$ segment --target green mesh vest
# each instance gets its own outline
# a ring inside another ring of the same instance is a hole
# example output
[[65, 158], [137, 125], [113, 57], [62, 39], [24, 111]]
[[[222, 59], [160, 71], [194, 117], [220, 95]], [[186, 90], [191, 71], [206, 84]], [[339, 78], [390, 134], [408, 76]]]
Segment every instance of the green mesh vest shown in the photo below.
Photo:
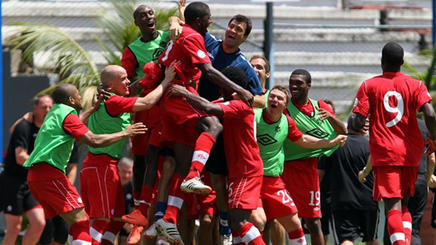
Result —
[[[301, 132], [305, 134], [313, 136], [317, 138], [326, 139], [334, 139], [337, 135], [327, 119], [322, 121], [318, 120], [318, 110], [314, 107], [318, 106], [318, 102], [314, 100], [310, 99], [311, 102], [314, 108], [314, 116], [310, 117], [305, 114], [298, 109], [292, 102], [289, 103], [287, 109], [291, 118], [295, 121], [296, 125]], [[285, 161], [307, 158], [316, 157], [323, 155], [330, 156], [340, 145], [330, 148], [326, 149], [306, 149], [298, 146], [290, 140], [286, 139], [284, 144], [285, 156]]]
[[74, 108], [64, 104], [54, 104], [51, 110], [48, 112], [35, 140], [34, 149], [29, 157], [26, 161], [23, 166], [29, 168], [37, 163], [45, 162], [57, 168], [66, 173], [66, 169], [73, 147], [75, 139], [71, 135], [66, 133], [63, 128], [64, 119], [71, 113], [78, 115]]
[[264, 176], [279, 176], [282, 174], [284, 166], [284, 154], [283, 143], [288, 135], [288, 121], [285, 115], [282, 114], [281, 118], [276, 122], [271, 124], [264, 121], [262, 114], [264, 109], [259, 109], [255, 109], [256, 122], [257, 126], [257, 140], [260, 152], [261, 157], [263, 161], [264, 171]]
[[135, 56], [137, 61], [139, 65], [135, 70], [136, 77], [134, 78], [137, 79], [143, 77], [143, 68], [145, 64], [151, 61], [156, 62], [165, 49], [167, 45], [169, 38], [169, 32], [158, 30], [158, 37], [152, 41], [146, 42], [141, 41], [141, 36], [136, 40], [130, 44], [128, 46]]
[[[130, 113], [123, 113], [116, 117], [109, 115], [106, 109], [104, 102], [101, 103], [97, 111], [96, 111], [90, 116], [88, 124], [90, 130], [95, 134], [109, 134], [119, 132], [127, 128], [131, 121], [131, 117]], [[98, 148], [89, 147], [89, 151], [94, 154], [106, 154], [112, 157], [117, 159], [121, 158], [125, 143], [127, 139], [124, 139], [106, 147]]]

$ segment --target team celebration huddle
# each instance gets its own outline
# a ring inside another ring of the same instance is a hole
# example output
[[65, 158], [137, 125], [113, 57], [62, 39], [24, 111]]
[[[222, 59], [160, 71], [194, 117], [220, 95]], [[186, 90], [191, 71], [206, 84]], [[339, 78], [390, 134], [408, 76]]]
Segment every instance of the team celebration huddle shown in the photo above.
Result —
[[[209, 6], [202, 2], [186, 3], [180, 0], [178, 16], [169, 17], [170, 31], [157, 30], [155, 11], [147, 5], [139, 5], [132, 14], [142, 36], [125, 48], [120, 65], [109, 65], [103, 68], [100, 77], [101, 83], [91, 109], [83, 109], [79, 90], [72, 84], [59, 84], [50, 95], [36, 97], [31, 115], [14, 124], [0, 184], [10, 186], [9, 194], [2, 198], [0, 208], [5, 211], [8, 230], [3, 241], [5, 245], [15, 244], [23, 213], [29, 218], [29, 228], [23, 238], [23, 244], [36, 244], [42, 232], [44, 219], [59, 217], [68, 224], [68, 241], [70, 245], [114, 244], [121, 230], [128, 230], [127, 244], [260, 244], [323, 245], [327, 243], [329, 225], [335, 244], [351, 244], [359, 238], [368, 244], [378, 244], [377, 233], [379, 218], [378, 201], [384, 201], [387, 229], [387, 242], [395, 245], [412, 244], [412, 216], [407, 206], [409, 198], [414, 196], [421, 156], [434, 159], [436, 132], [436, 117], [426, 85], [400, 72], [404, 55], [403, 47], [394, 42], [387, 42], [382, 49], [381, 67], [383, 74], [362, 82], [355, 98], [354, 106], [346, 124], [337, 117], [332, 102], [308, 98], [312, 80], [309, 70], [301, 69], [290, 70], [289, 83], [266, 89], [266, 82], [270, 75], [270, 64], [264, 56], [256, 55], [248, 58], [238, 49], [251, 33], [252, 23], [249, 17], [238, 13], [229, 20], [223, 41], [207, 32], [212, 21]], [[88, 152], [80, 170], [80, 193], [67, 177], [67, 166], [71, 159], [75, 141], [87, 145]], [[133, 157], [133, 191], [134, 208], [126, 211], [120, 159], [127, 154]], [[319, 184], [328, 178], [329, 183], [324, 192]], [[124, 153], [128, 140], [130, 153]], [[417, 113], [424, 115], [418, 124]]]

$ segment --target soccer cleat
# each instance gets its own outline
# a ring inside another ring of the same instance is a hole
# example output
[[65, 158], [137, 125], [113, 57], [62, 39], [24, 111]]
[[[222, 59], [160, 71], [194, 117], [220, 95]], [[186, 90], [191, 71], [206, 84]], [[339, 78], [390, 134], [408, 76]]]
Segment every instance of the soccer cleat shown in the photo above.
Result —
[[176, 225], [169, 222], [164, 221], [163, 219], [159, 219], [156, 223], [156, 228], [159, 234], [163, 236], [170, 244], [178, 245], [182, 245], [184, 244], [178, 231]]
[[181, 190], [187, 193], [192, 193], [196, 194], [205, 195], [209, 194], [212, 190], [212, 188], [206, 185], [201, 181], [200, 177], [196, 177], [189, 179], [185, 179], [180, 186]]
[[141, 211], [137, 209], [135, 209], [129, 214], [123, 215], [121, 218], [122, 221], [128, 223], [130, 223], [136, 225], [148, 227], [148, 222], [147, 218], [143, 215]]
[[142, 232], [144, 228], [143, 226], [139, 226], [135, 225], [129, 235], [127, 239], [127, 244], [129, 245], [133, 245], [139, 243], [141, 239], [141, 232]]
[[149, 228], [145, 230], [143, 234], [144, 236], [144, 237], [152, 239], [156, 237], [157, 235], [156, 223], [153, 223]]
[[233, 244], [232, 240], [232, 236], [231, 234], [229, 235], [220, 235], [220, 244], [223, 245], [231, 245]]

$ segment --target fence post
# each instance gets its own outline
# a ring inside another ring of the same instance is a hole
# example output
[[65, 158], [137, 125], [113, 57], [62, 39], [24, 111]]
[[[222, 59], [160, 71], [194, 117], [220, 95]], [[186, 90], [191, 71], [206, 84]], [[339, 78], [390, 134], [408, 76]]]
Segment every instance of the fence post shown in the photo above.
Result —
[[266, 88], [269, 89], [273, 87], [274, 85], [274, 39], [273, 26], [274, 22], [273, 13], [273, 3], [271, 2], [266, 2], [266, 18], [264, 21], [264, 54], [265, 56], [268, 60], [270, 64], [270, 77], [266, 83]]

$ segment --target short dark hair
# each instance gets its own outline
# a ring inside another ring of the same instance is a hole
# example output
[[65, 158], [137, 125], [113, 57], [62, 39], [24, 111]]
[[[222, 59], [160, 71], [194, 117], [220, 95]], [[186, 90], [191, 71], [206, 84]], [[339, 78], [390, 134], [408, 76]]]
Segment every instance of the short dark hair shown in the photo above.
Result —
[[358, 119], [356, 114], [355, 113], [351, 113], [347, 120], [347, 128], [352, 130], [356, 132], [360, 132], [364, 125], [361, 125]]
[[387, 42], [389, 43], [385, 44], [382, 50], [382, 63], [390, 67], [400, 67], [403, 63], [404, 51], [403, 49], [398, 43], [394, 42]]
[[228, 23], [228, 25], [234, 20], [238, 21], [236, 22], [241, 22], [246, 23], [246, 29], [244, 35], [246, 38], [249, 35], [252, 29], [252, 23], [251, 19], [246, 16], [240, 14], [236, 14], [238, 15], [233, 16]]
[[291, 74], [291, 76], [294, 75], [304, 75], [306, 78], [306, 83], [311, 83], [311, 76], [309, 72], [307, 70], [303, 69], [298, 69], [294, 70]]
[[149, 8], [153, 10], [154, 11], [150, 6], [141, 4], [141, 5], [138, 6], [133, 13], [133, 17], [135, 21], [138, 16], [139, 9], [144, 8]]
[[55, 104], [69, 104], [69, 98], [72, 94], [72, 87], [74, 87], [74, 85], [70, 84], [63, 84], [56, 86], [52, 94], [52, 97]]
[[260, 59], [264, 60], [265, 64], [265, 72], [268, 72], [266, 73], [270, 72], [270, 64], [266, 57], [262, 55], [254, 55], [250, 58], [250, 62], [254, 59]]
[[284, 86], [280, 85], [275, 85], [270, 91], [274, 90], [278, 90], [284, 93], [285, 93], [286, 100], [286, 104], [288, 104], [291, 97], [289, 90]]
[[246, 74], [241, 68], [233, 66], [228, 66], [223, 70], [221, 71], [227, 78], [231, 80], [238, 85], [245, 89], [248, 89], [248, 78]]
[[209, 10], [209, 6], [206, 4], [202, 2], [191, 2], [186, 8], [184, 12], [184, 15], [186, 23], [191, 23], [197, 19], [198, 18], [200, 18], [207, 14], [207, 13]]

